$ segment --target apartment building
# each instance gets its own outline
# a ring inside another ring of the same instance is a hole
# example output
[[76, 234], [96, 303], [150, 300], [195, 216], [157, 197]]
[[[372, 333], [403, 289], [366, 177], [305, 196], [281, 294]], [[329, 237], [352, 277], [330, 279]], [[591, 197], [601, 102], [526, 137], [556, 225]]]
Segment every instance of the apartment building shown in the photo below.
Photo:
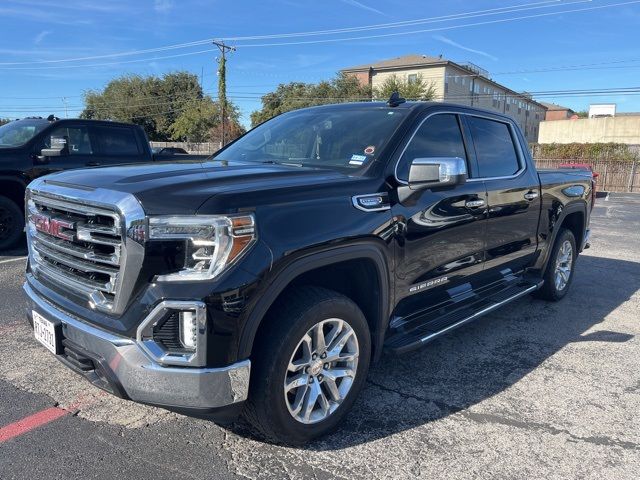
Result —
[[492, 80], [488, 72], [471, 63], [459, 64], [441, 57], [433, 57], [425, 55], [407, 55], [374, 63], [345, 68], [340, 71], [346, 74], [353, 75], [364, 85], [369, 85], [375, 88], [381, 86], [387, 78], [393, 75], [404, 81], [411, 82], [419, 78], [433, 85], [435, 92], [435, 101], [444, 101], [479, 107], [509, 115], [519, 123], [529, 142], [537, 142], [540, 121], [545, 119], [546, 107], [526, 93], [516, 92]]

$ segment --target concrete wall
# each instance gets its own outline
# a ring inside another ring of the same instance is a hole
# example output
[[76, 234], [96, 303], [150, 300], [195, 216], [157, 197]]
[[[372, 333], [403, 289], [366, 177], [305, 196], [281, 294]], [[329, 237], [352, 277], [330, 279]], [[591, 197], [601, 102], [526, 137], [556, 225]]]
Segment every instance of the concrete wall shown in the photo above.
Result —
[[616, 117], [582, 119], [559, 121], [545, 121], [540, 123], [539, 143], [622, 143], [634, 145], [640, 143], [640, 116], [620, 116]]

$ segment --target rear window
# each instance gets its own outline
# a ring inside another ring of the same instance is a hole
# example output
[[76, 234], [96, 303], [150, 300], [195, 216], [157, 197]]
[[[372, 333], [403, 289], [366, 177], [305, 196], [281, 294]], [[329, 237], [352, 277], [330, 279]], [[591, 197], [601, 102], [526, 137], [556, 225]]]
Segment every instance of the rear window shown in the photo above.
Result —
[[500, 177], [514, 175], [520, 168], [520, 166], [514, 143], [509, 126], [505, 123], [478, 117], [470, 116], [467, 117], [476, 153], [480, 177]]
[[96, 134], [100, 147], [101, 153], [107, 155], [136, 155], [140, 154], [135, 134], [133, 130], [125, 127], [109, 126], [101, 126], [95, 127]]

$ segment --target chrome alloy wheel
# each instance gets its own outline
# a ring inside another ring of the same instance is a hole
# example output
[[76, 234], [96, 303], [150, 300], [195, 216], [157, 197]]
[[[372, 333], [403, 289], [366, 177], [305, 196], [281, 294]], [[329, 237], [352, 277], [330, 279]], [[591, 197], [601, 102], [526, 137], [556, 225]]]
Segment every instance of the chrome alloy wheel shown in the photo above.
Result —
[[556, 290], [561, 291], [566, 287], [569, 281], [571, 274], [573, 255], [573, 249], [570, 241], [565, 240], [559, 249], [556, 261], [554, 278]]
[[298, 421], [305, 424], [317, 423], [327, 418], [339, 407], [351, 388], [357, 371], [359, 348], [357, 337], [352, 327], [344, 320], [332, 318], [321, 321], [309, 329], [296, 347], [290, 359], [284, 382], [284, 394], [287, 407], [291, 415]]

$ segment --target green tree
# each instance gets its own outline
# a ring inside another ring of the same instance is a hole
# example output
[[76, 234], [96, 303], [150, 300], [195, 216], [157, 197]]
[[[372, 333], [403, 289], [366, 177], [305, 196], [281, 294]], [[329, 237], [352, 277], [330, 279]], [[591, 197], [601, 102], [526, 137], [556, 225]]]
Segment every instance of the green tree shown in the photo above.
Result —
[[105, 119], [134, 123], [143, 126], [150, 140], [157, 140], [161, 141], [170, 140], [172, 136], [171, 127], [183, 110], [189, 108], [192, 102], [202, 100], [204, 96], [199, 84], [197, 76], [188, 72], [174, 72], [166, 74], [161, 77], [132, 75], [125, 76], [111, 80], [102, 91], [89, 91], [84, 93], [85, 108], [81, 114], [81, 118]]
[[[191, 102], [180, 114], [169, 128], [172, 140], [192, 142], [220, 142], [222, 137], [221, 124], [221, 102], [214, 102], [210, 97], [206, 97], [201, 100]], [[244, 133], [244, 129], [240, 123], [240, 111], [227, 101], [227, 122], [225, 134], [227, 141], [231, 141]]]
[[360, 84], [357, 78], [351, 75], [338, 74], [335, 78], [317, 83], [292, 82], [287, 84], [280, 84], [275, 91], [262, 96], [262, 108], [251, 113], [251, 121], [254, 126], [284, 112], [305, 107], [330, 103], [371, 100], [371, 88]]
[[375, 98], [385, 100], [389, 98], [393, 92], [398, 92], [400, 96], [408, 100], [426, 101], [431, 100], [435, 97], [435, 85], [431, 82], [427, 82], [422, 78], [421, 74], [417, 74], [416, 80], [410, 82], [406, 80], [397, 77], [397, 75], [393, 74], [385, 79], [381, 86], [375, 89], [374, 94]]
[[590, 113], [586, 110], [582, 110], [584, 111], [579, 111], [574, 113], [580, 118], [588, 118], [589, 115], [587, 114]]

